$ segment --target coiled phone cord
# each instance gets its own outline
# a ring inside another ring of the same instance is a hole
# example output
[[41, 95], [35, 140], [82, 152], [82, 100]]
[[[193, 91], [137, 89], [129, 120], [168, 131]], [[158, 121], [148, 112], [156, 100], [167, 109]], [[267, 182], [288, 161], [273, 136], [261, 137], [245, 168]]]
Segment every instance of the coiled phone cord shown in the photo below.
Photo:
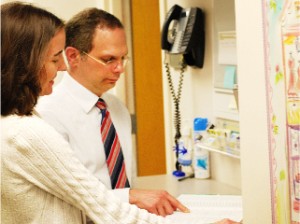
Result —
[[[181, 125], [180, 105], [180, 102], [182, 90], [183, 80], [183, 76], [186, 66], [187, 66], [183, 59], [182, 60], [182, 61], [180, 69], [180, 74], [178, 86], [178, 90], [177, 95], [176, 95], [170, 71], [169, 65], [166, 61], [165, 64], [165, 66], [171, 95], [173, 99], [174, 107], [174, 115], [175, 135], [175, 142], [176, 158], [178, 158], [178, 152], [179, 154], [178, 147], [178, 141], [181, 137], [181, 131], [180, 133]], [[176, 170], [180, 170], [180, 165], [177, 159], [175, 166], [176, 166]]]

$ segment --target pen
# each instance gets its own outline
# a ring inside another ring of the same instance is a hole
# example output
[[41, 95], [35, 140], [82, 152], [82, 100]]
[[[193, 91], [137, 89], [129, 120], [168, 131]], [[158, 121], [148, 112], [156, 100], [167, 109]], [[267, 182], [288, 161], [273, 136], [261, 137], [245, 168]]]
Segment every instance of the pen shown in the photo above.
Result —
[[194, 176], [194, 174], [191, 174], [182, 178], [178, 179], [178, 181], [181, 181], [189, 178], [193, 178]]

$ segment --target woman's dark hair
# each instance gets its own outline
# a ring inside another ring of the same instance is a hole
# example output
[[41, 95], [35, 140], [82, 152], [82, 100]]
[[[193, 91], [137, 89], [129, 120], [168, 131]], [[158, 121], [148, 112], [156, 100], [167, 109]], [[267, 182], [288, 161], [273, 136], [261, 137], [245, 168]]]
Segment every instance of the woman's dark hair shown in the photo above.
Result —
[[92, 44], [95, 32], [97, 28], [102, 29], [107, 29], [105, 28], [112, 29], [119, 28], [123, 29], [124, 28], [121, 22], [118, 18], [111, 14], [103, 10], [96, 8], [89, 8], [80, 12], [74, 16], [67, 22], [66, 27], [66, 46], [71, 46], [81, 51], [88, 52], [93, 48]]
[[23, 115], [28, 115], [32, 114], [33, 109], [37, 102], [38, 97], [41, 91], [41, 86], [40, 82], [41, 76], [41, 71], [44, 62], [47, 49], [50, 42], [57, 32], [64, 27], [64, 22], [54, 15], [47, 11], [29, 4], [16, 2], [1, 5], [1, 115], [8, 115], [12, 114]]

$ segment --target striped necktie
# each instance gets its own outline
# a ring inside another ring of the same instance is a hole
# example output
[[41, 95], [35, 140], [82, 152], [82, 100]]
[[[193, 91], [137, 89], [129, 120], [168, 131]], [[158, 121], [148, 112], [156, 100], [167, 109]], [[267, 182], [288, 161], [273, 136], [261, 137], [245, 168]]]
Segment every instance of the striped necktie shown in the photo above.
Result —
[[96, 105], [101, 111], [102, 115], [101, 128], [101, 133], [105, 151], [107, 164], [111, 180], [112, 189], [130, 187], [129, 182], [127, 178], [125, 167], [124, 157], [122, 151], [122, 149], [118, 137], [117, 133], [111, 119], [110, 113], [107, 109], [107, 105], [103, 99], [99, 98], [99, 99]]

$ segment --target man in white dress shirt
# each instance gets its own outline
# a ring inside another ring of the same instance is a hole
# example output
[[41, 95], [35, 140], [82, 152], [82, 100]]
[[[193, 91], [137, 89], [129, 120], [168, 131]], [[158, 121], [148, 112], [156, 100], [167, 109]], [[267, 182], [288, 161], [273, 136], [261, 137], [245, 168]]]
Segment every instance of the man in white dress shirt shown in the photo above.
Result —
[[[119, 138], [125, 162], [126, 172], [129, 182], [131, 179], [132, 148], [131, 135], [131, 122], [129, 113], [126, 107], [114, 96], [106, 92], [114, 87], [120, 76], [124, 71], [124, 66], [126, 65], [128, 50], [124, 28], [120, 21], [112, 15], [102, 10], [92, 8], [84, 10], [76, 15], [67, 23], [66, 30], [67, 39], [65, 52], [69, 64], [68, 73], [64, 75], [62, 80], [54, 89], [53, 94], [40, 98], [37, 109], [40, 114], [46, 121], [57, 129], [71, 145], [75, 153], [85, 166], [100, 180], [105, 184], [107, 188], [111, 189], [111, 184], [106, 162], [106, 158], [100, 132], [100, 123], [102, 116], [98, 109], [95, 105], [100, 97], [105, 101], [113, 123]], [[124, 201], [132, 203], [153, 213], [165, 216], [172, 213], [176, 210], [187, 211], [187, 208], [164, 190], [143, 190], [125, 188], [111, 190]]]

